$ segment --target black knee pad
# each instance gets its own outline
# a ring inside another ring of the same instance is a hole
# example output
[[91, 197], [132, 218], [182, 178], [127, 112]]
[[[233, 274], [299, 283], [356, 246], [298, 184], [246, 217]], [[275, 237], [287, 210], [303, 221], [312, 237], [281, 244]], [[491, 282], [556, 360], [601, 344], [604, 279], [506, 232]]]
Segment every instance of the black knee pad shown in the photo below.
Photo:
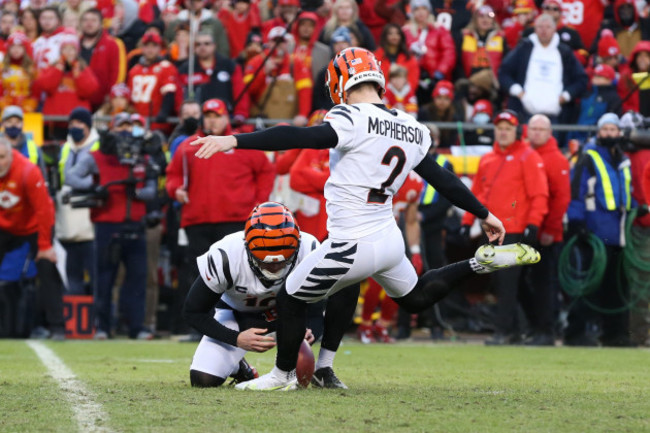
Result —
[[195, 370], [190, 370], [190, 379], [192, 387], [199, 387], [203, 388], [210, 387], [219, 387], [225, 382], [225, 378], [218, 377], [207, 373]]

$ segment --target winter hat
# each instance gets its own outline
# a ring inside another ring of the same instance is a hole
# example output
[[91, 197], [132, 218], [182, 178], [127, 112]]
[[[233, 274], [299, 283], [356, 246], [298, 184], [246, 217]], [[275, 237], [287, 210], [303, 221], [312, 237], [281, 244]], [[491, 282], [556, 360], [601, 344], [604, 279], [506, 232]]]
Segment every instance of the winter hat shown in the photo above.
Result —
[[163, 41], [160, 35], [154, 32], [150, 32], [144, 34], [141, 40], [141, 45], [144, 45], [148, 43], [154, 43], [162, 47], [163, 45]]
[[342, 42], [346, 42], [351, 45], [351, 37], [350, 30], [344, 26], [339, 26], [333, 33], [331, 37], [330, 44], [332, 47], [335, 43]]
[[410, 10], [412, 14], [418, 7], [425, 7], [429, 10], [430, 14], [432, 12], [432, 8], [431, 4], [429, 0], [411, 0], [410, 3]]
[[440, 80], [435, 86], [431, 97], [435, 98], [439, 96], [446, 96], [452, 100], [454, 99], [454, 84], [447, 80]]
[[260, 33], [256, 31], [250, 31], [247, 36], [245, 44], [247, 46], [251, 44], [252, 43], [257, 43], [261, 45], [263, 44], [263, 39]]
[[491, 118], [493, 114], [493, 110], [492, 105], [489, 100], [484, 99], [480, 99], [475, 102], [473, 107], [474, 109], [474, 114], [480, 113], [484, 113], [488, 114], [490, 118]]
[[286, 41], [289, 41], [291, 37], [284, 27], [280, 26], [276, 26], [276, 27], [271, 28], [267, 34], [267, 41], [272, 41], [276, 39], [282, 39]]
[[205, 101], [202, 107], [202, 111], [205, 115], [205, 113], [213, 112], [220, 116], [228, 115], [228, 110], [225, 104], [222, 100], [214, 98], [209, 100]]
[[10, 118], [15, 117], [16, 117], [22, 120], [24, 116], [23, 111], [20, 107], [13, 105], [5, 107], [2, 113], [2, 121], [4, 121]]
[[597, 125], [599, 129], [608, 124], [612, 124], [618, 127], [619, 127], [620, 121], [618, 116], [614, 113], [609, 112], [611, 113], [606, 113], [602, 115], [598, 121]]
[[79, 52], [80, 46], [79, 38], [75, 30], [67, 27], [64, 31], [59, 34], [59, 43], [61, 48], [66, 45], [73, 45]]
[[90, 128], [92, 127], [92, 115], [88, 109], [81, 107], [77, 107], [72, 110], [69, 116], [69, 122], [76, 120], [80, 121], [85, 124]]
[[479, 16], [488, 16], [492, 18], [496, 17], [495, 16], [494, 10], [491, 6], [487, 5], [483, 5], [476, 10], [476, 15]]
[[18, 44], [23, 46], [27, 55], [31, 58], [32, 56], [32, 46], [31, 42], [27, 36], [23, 32], [18, 31], [11, 33], [6, 42], [7, 48], [13, 45]]
[[118, 127], [126, 123], [132, 124], [131, 123], [131, 117], [129, 113], [124, 112], [114, 115], [111, 122], [112, 127]]
[[500, 122], [502, 121], [506, 121], [512, 125], [514, 126], [518, 126], [519, 125], [519, 121], [516, 115], [510, 110], [505, 110], [499, 113], [498, 113], [493, 122], [495, 126], [496, 125]]
[[594, 76], [599, 76], [613, 81], [615, 78], [616, 71], [610, 66], [606, 64], [600, 64], [595, 67], [594, 72]]
[[302, 11], [296, 20], [299, 22], [303, 20], [310, 20], [317, 24], [319, 20], [318, 16], [315, 12], [307, 11]]
[[495, 83], [494, 76], [490, 68], [485, 68], [473, 74], [469, 77], [469, 81], [473, 84], [487, 92], [491, 92], [496, 88]]
[[598, 56], [602, 58], [616, 56], [620, 55], [620, 49], [619, 45], [617, 41], [613, 35], [603, 35], [598, 43]]
[[130, 90], [128, 86], [123, 83], [119, 83], [112, 86], [110, 92], [110, 98], [122, 97], [128, 99], [129, 99], [130, 95]]

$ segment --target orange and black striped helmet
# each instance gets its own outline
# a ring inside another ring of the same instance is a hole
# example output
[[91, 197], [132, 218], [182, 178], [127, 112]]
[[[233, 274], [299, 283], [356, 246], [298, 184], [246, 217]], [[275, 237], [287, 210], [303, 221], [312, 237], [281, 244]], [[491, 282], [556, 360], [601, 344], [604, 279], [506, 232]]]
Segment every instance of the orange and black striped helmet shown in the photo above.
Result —
[[[300, 231], [292, 213], [287, 207], [280, 203], [274, 202], [266, 202], [254, 207], [245, 224], [245, 242], [250, 264], [254, 272], [263, 281], [276, 281], [284, 278], [294, 265], [300, 247]], [[268, 269], [270, 264], [282, 264], [286, 264], [283, 268], [274, 272]]]
[[326, 85], [330, 96], [334, 104], [344, 103], [347, 98], [347, 93], [351, 87], [364, 82], [373, 82], [379, 85], [382, 91], [381, 96], [385, 90], [385, 78], [381, 69], [380, 65], [373, 53], [365, 49], [356, 47], [350, 47], [339, 52], [329, 64], [327, 71]]

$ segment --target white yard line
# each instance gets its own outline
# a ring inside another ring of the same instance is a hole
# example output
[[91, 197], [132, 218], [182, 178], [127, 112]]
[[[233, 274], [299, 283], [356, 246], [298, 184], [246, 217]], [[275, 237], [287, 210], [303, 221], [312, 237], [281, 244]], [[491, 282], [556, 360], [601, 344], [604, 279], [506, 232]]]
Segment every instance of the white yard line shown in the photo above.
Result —
[[79, 432], [112, 432], [113, 430], [106, 426], [109, 419], [101, 404], [97, 403], [94, 399], [94, 394], [88, 390], [85, 386], [55, 353], [43, 343], [36, 341], [27, 341], [27, 345], [33, 349], [49, 372], [53, 379], [57, 381], [64, 394], [64, 396], [71, 404], [77, 423]]

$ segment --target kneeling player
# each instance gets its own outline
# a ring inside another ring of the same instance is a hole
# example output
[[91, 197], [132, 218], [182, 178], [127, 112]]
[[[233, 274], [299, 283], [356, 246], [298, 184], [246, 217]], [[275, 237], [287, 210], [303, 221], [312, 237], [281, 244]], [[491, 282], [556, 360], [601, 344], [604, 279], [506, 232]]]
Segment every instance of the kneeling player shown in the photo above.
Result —
[[[230, 375], [237, 383], [258, 377], [256, 371], [243, 359], [246, 351], [265, 352], [275, 346], [275, 339], [267, 334], [275, 330], [275, 298], [289, 272], [306, 256], [320, 244], [312, 234], [300, 232], [291, 212], [282, 203], [266, 202], [254, 208], [246, 223], [245, 230], [227, 236], [212, 245], [208, 252], [197, 258], [200, 275], [194, 283], [184, 304], [184, 316], [188, 324], [204, 334], [194, 356], [190, 371], [191, 385], [199, 387], [214, 387], [222, 385]], [[313, 338], [309, 329], [305, 337], [310, 343]]]

